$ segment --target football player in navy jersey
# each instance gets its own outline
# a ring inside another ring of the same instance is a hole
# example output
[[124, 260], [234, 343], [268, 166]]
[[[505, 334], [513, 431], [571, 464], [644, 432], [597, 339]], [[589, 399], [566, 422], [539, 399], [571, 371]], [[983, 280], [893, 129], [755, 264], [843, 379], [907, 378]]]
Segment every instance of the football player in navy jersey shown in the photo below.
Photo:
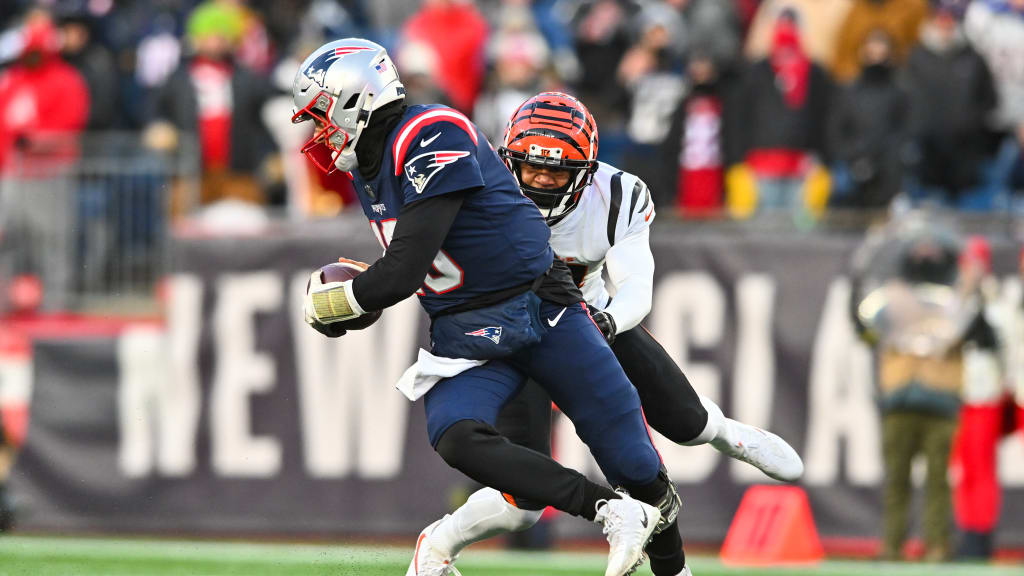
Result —
[[[709, 444], [731, 457], [752, 464], [774, 479], [791, 482], [801, 477], [804, 467], [798, 454], [784, 440], [774, 434], [726, 417], [714, 401], [697, 394], [677, 364], [640, 323], [651, 310], [654, 262], [649, 243], [649, 227], [656, 213], [646, 186], [638, 177], [593, 159], [597, 151], [596, 122], [581, 101], [564, 93], [544, 92], [523, 102], [510, 120], [499, 154], [517, 179], [525, 195], [537, 205], [552, 231], [550, 243], [558, 257], [567, 263], [592, 312], [593, 317], [640, 396], [649, 425], [670, 440], [683, 445]], [[536, 517], [523, 514], [522, 509], [542, 509], [541, 504], [523, 499], [512, 502], [490, 487], [475, 492], [465, 505], [441, 520], [426, 543], [439, 550], [457, 552], [475, 542], [494, 535], [513, 518], [522, 522], [536, 522]], [[550, 455], [551, 399], [532, 381], [502, 409], [497, 427], [510, 441]], [[674, 534], [665, 530], [653, 539], [647, 550], [655, 576], [691, 576]], [[606, 268], [616, 294], [611, 298], [603, 275]]]
[[[361, 39], [345, 39], [323, 45], [302, 63], [293, 82], [294, 122], [313, 121], [316, 130], [302, 150], [320, 169], [350, 172], [364, 211], [386, 254], [352, 280], [324, 284], [314, 272], [304, 307], [307, 323], [330, 337], [344, 334], [336, 323], [391, 306], [415, 293], [431, 319], [431, 351], [420, 350], [418, 363], [404, 375], [400, 387], [411, 399], [424, 398], [430, 443], [447, 463], [480, 483], [515, 497], [546, 505], [601, 523], [611, 543], [606, 576], [630, 574], [643, 560], [643, 549], [656, 532], [674, 524], [680, 502], [647, 433], [638, 397], [590, 315], [566, 265], [553, 257], [547, 224], [477, 128], [460, 113], [442, 106], [405, 106], [403, 86], [383, 47]], [[612, 491], [534, 451], [508, 442], [494, 427], [499, 410], [522, 386], [528, 376], [538, 382], [571, 420], [611, 484], [624, 490]], [[410, 570], [416, 576], [457, 574], [451, 557], [416, 552]], [[422, 543], [433, 531], [429, 526], [418, 540]]]

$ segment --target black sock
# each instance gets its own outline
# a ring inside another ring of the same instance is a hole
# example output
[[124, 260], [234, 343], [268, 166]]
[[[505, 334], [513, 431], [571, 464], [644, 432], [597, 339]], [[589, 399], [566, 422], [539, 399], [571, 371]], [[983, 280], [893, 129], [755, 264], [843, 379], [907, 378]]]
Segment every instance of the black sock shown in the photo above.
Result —
[[685, 555], [681, 538], [675, 521], [669, 526], [652, 538], [645, 550], [649, 556], [651, 569], [655, 576], [675, 576], [681, 572], [685, 565]]
[[594, 521], [596, 513], [596, 505], [598, 501], [603, 500], [617, 499], [621, 496], [615, 492], [610, 488], [588, 481], [584, 487], [584, 500], [582, 509], [578, 515], [590, 521]]
[[656, 507], [668, 490], [667, 479], [667, 475], [659, 474], [657, 478], [651, 483], [643, 485], [624, 485], [624, 487], [632, 498], [649, 504]]
[[[651, 568], [656, 576], [676, 576], [683, 568], [685, 564], [685, 555], [680, 534], [675, 520], [661, 532], [655, 535], [645, 549], [650, 559]], [[625, 487], [633, 498], [655, 506], [663, 499], [669, 489], [667, 473], [663, 467], [656, 480], [644, 485], [629, 485]]]

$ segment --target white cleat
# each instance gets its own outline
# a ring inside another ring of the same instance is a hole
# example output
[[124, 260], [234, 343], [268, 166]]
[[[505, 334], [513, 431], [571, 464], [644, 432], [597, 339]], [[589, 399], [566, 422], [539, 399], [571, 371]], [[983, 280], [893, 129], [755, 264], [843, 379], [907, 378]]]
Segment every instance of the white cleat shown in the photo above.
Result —
[[424, 529], [418, 537], [414, 555], [405, 576], [461, 576], [460, 572], [453, 565], [459, 556], [447, 557], [431, 545], [430, 535], [438, 525], [448, 517], [448, 514], [440, 520], [436, 521]]
[[677, 576], [693, 576], [692, 573], [688, 567], [685, 564], [683, 569], [679, 574], [678, 572]]
[[636, 500], [623, 493], [621, 499], [603, 500], [597, 502], [595, 522], [602, 524], [610, 546], [607, 566], [605, 576], [625, 576], [633, 573], [646, 559], [644, 549], [650, 540], [661, 518], [658, 508]]
[[716, 439], [711, 442], [712, 446], [731, 457], [753, 465], [771, 478], [784, 482], [794, 482], [802, 476], [804, 469], [803, 462], [795, 450], [782, 438], [770, 432], [730, 419], [727, 424], [732, 428], [730, 436], [735, 441], [731, 442], [724, 439]]

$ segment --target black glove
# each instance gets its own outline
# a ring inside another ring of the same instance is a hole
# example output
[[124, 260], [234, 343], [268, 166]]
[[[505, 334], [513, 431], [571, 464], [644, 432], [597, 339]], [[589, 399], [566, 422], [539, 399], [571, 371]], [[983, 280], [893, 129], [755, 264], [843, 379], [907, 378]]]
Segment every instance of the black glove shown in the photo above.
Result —
[[612, 316], [605, 311], [601, 310], [594, 313], [592, 315], [593, 320], [604, 336], [609, 344], [613, 343], [615, 339], [617, 329], [616, 324]]
[[314, 320], [310, 325], [316, 330], [327, 337], [336, 338], [346, 334], [347, 330], [342, 327], [340, 322], [325, 324]]

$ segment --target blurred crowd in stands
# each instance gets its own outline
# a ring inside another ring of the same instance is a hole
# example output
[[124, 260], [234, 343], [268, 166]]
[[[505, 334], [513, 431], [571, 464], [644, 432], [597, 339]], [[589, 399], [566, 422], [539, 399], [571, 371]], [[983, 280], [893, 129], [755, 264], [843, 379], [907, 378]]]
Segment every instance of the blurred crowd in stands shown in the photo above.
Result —
[[313, 173], [295, 151], [306, 135], [290, 124], [290, 83], [300, 60], [323, 41], [346, 36], [369, 37], [390, 49], [413, 103], [444, 102], [470, 115], [497, 144], [509, 116], [523, 99], [541, 90], [560, 89], [577, 95], [590, 107], [599, 124], [601, 158], [645, 178], [666, 215], [674, 210], [684, 217], [745, 217], [774, 210], [812, 219], [828, 208], [884, 209], [893, 202], [933, 202], [967, 211], [1015, 211], [1024, 207], [1024, 0], [231, 0], [37, 0], [0, 0], [0, 166], [46, 131], [135, 131], [149, 149], [168, 152], [191, 137], [202, 168], [200, 203], [249, 206], [258, 222], [270, 207], [297, 217], [335, 214], [354, 200], [346, 179]]

